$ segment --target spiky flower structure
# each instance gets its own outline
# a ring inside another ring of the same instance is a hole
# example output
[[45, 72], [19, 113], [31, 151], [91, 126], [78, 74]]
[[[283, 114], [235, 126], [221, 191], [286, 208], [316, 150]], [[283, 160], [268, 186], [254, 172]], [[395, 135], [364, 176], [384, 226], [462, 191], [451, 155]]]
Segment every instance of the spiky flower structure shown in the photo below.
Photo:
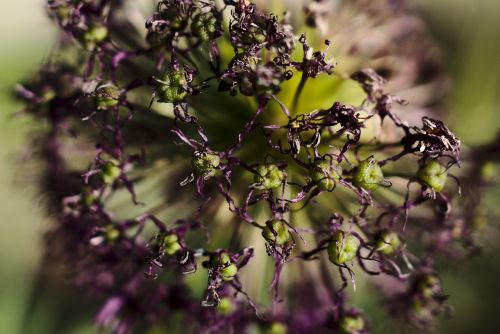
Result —
[[60, 46], [36, 77], [16, 89], [26, 103], [26, 110], [46, 126], [33, 143], [45, 162], [44, 185], [50, 211], [57, 222], [47, 234], [47, 265], [60, 266], [77, 286], [106, 300], [95, 318], [98, 325], [117, 333], [141, 332], [152, 326], [170, 332], [175, 328], [182, 333], [369, 333], [370, 324], [361, 310], [349, 302], [348, 287], [355, 288], [356, 280], [373, 276], [388, 308], [417, 326], [431, 326], [434, 316], [446, 310], [445, 299], [434, 263], [441, 256], [460, 256], [462, 242], [469, 237], [468, 223], [453, 204], [460, 190], [450, 169], [459, 163], [460, 140], [438, 119], [444, 83], [433, 46], [427, 38], [421, 21], [408, 10], [403, 0], [272, 2], [275, 10], [288, 12], [278, 17], [259, 4], [241, 0], [163, 0], [151, 8], [137, 1], [113, 0], [48, 0], [48, 11], [61, 30]]

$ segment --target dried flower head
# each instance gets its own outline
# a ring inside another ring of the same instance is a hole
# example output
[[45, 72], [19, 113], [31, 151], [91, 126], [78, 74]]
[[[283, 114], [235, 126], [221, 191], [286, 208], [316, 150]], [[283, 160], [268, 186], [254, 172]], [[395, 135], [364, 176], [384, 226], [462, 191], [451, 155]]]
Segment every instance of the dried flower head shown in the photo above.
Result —
[[[116, 333], [130, 333], [136, 326], [167, 328], [174, 322], [180, 322], [185, 333], [249, 332], [251, 328], [263, 333], [369, 333], [370, 324], [361, 311], [350, 306], [345, 288], [355, 283], [354, 267], [360, 268], [359, 275], [379, 275], [379, 285], [389, 280], [405, 291], [390, 301], [416, 324], [432, 324], [432, 317], [445, 309], [441, 285], [433, 264], [442, 254], [461, 252], [460, 242], [468, 237], [466, 225], [460, 235], [453, 234], [463, 216], [455, 204], [459, 191], [452, 173], [460, 159], [460, 140], [440, 121], [433, 118], [440, 113], [433, 98], [439, 96], [443, 81], [420, 20], [408, 9], [404, 1], [315, 1], [306, 1], [302, 16], [277, 16], [246, 0], [161, 0], [138, 25], [141, 11], [133, 1], [82, 0], [48, 0], [48, 10], [61, 29], [61, 47], [35, 78], [16, 88], [30, 114], [49, 126], [37, 136], [36, 146], [46, 163], [44, 177], [56, 223], [47, 234], [47, 254], [63, 264], [76, 284], [107, 298], [96, 318], [97, 324]], [[421, 84], [432, 88], [432, 94], [398, 96], [397, 92]], [[193, 293], [202, 278], [206, 280], [203, 297]], [[319, 27], [317, 34], [305, 33], [306, 25]], [[262, 299], [261, 286], [271, 294]], [[408, 125], [421, 118], [423, 126]]]

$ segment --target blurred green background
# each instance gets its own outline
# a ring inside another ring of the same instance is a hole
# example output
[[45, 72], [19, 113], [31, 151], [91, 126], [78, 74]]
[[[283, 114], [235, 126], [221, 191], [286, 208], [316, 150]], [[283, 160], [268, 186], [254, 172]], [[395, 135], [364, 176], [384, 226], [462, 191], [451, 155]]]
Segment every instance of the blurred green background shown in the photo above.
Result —
[[[91, 333], [96, 331], [89, 326], [91, 315], [79, 300], [68, 295], [58, 297], [42, 290], [34, 301], [32, 297], [42, 245], [41, 235], [47, 223], [36, 190], [36, 174], [33, 166], [26, 162], [27, 146], [30, 130], [39, 125], [27, 118], [13, 115], [21, 106], [11, 98], [11, 90], [14, 84], [34, 71], [48, 56], [54, 44], [55, 29], [45, 16], [42, 0], [0, 1], [0, 14], [2, 18], [0, 62], [0, 300], [0, 334]], [[466, 144], [477, 144], [493, 138], [500, 128], [500, 1], [496, 0], [420, 0], [421, 11], [436, 39], [443, 47], [446, 68], [454, 84], [449, 103], [452, 111], [448, 122]], [[494, 238], [497, 222], [491, 222], [487, 234], [485, 252], [458, 268], [447, 268], [443, 278], [446, 292], [451, 295], [451, 303], [455, 307], [454, 318], [443, 321], [438, 333], [498, 333], [500, 305], [500, 260], [500, 247]], [[488, 200], [494, 207], [500, 199], [498, 188]], [[60, 328], [61, 318], [66, 325]]]

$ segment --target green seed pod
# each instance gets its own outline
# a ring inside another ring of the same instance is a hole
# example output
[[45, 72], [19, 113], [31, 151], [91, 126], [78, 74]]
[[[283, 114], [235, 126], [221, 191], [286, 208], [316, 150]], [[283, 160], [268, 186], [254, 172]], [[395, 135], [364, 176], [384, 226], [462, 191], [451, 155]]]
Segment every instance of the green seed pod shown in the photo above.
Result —
[[241, 35], [241, 42], [246, 45], [250, 45], [256, 43], [260, 44], [265, 42], [266, 41], [266, 37], [261, 29], [257, 27], [256, 27], [251, 26], [250, 29]]
[[427, 298], [431, 298], [441, 293], [441, 284], [440, 280], [436, 275], [430, 274], [420, 278], [417, 282], [417, 286], [418, 290], [423, 297]]
[[229, 281], [233, 279], [236, 275], [238, 271], [238, 269], [236, 265], [232, 263], [227, 266], [222, 268], [221, 271], [221, 276], [224, 281]]
[[205, 42], [212, 40], [216, 37], [217, 32], [219, 23], [216, 17], [210, 12], [202, 13], [195, 16], [193, 20], [191, 25], [191, 29], [195, 36], [197, 36], [201, 40]]
[[80, 39], [85, 49], [90, 50], [94, 49], [98, 44], [102, 42], [107, 38], [108, 34], [108, 30], [103, 24], [96, 23], [89, 26], [87, 30], [84, 32]]
[[54, 89], [50, 87], [45, 87], [42, 92], [40, 97], [40, 101], [43, 103], [48, 103], [51, 101], [58, 95]]
[[432, 160], [419, 169], [417, 176], [418, 181], [423, 185], [429, 187], [435, 191], [440, 192], [444, 188], [447, 178], [447, 172], [445, 167], [435, 160]]
[[180, 29], [184, 25], [185, 19], [185, 17], [179, 14], [176, 9], [165, 7], [160, 11], [160, 17], [164, 20], [169, 21], [169, 26], [172, 30], [176, 30]]
[[105, 239], [107, 242], [111, 242], [119, 238], [121, 232], [112, 225], [107, 225], [109, 226], [106, 226], [103, 234], [104, 234]]
[[178, 236], [175, 234], [167, 234], [162, 238], [161, 243], [162, 248], [167, 255], [170, 256], [174, 255], [176, 253], [182, 248], [178, 240]]
[[342, 169], [335, 161], [331, 164], [327, 161], [320, 161], [315, 164], [310, 170], [310, 176], [312, 180], [317, 186], [320, 190], [325, 191], [332, 191], [336, 185], [339, 181], [342, 173]]
[[212, 266], [215, 267], [221, 267], [229, 265], [231, 262], [230, 256], [226, 253], [224, 251], [223, 253], [217, 254], [212, 257], [211, 262]]
[[100, 177], [103, 183], [107, 184], [111, 184], [112, 183], [120, 177], [121, 173], [121, 169], [119, 165], [119, 162], [115, 160], [111, 160], [113, 161], [108, 161], [106, 162], [101, 166]]
[[233, 304], [231, 299], [227, 297], [222, 297], [224, 298], [220, 298], [216, 308], [217, 312], [222, 315], [228, 315], [232, 313], [233, 309]]
[[262, 33], [256, 33], [255, 35], [254, 33], [255, 42], [259, 44], [264, 43], [266, 40], [266, 36]]
[[68, 24], [70, 17], [70, 10], [68, 6], [64, 5], [60, 5], [54, 12], [61, 25], [63, 25], [63, 26]]
[[384, 231], [378, 235], [375, 243], [376, 251], [386, 255], [392, 255], [398, 250], [401, 245], [401, 240], [396, 232]]
[[288, 229], [286, 225], [283, 221], [279, 220], [272, 220], [267, 222], [262, 232], [262, 235], [269, 243], [279, 245], [283, 245], [288, 242], [290, 238], [290, 234]]
[[286, 334], [288, 331], [286, 325], [280, 322], [273, 322], [269, 328], [263, 333], [268, 334]]
[[340, 320], [339, 327], [341, 333], [346, 334], [351, 334], [358, 333], [364, 329], [365, 327], [365, 322], [363, 318], [359, 315], [349, 315], [344, 317]]
[[188, 91], [185, 88], [187, 82], [183, 71], [175, 71], [165, 75], [165, 76], [158, 87], [156, 93], [158, 97], [158, 102], [169, 103], [177, 102], [183, 100], [188, 95]]
[[347, 232], [339, 231], [333, 237], [333, 239], [329, 245], [327, 250], [330, 261], [335, 264], [340, 265], [344, 264], [354, 259], [358, 250], [360, 246], [360, 241], [353, 235]]
[[197, 176], [201, 176], [206, 179], [213, 177], [217, 168], [220, 164], [220, 158], [217, 154], [213, 153], [205, 152], [200, 152], [198, 151], [194, 153], [192, 161], [192, 167], [194, 172]]
[[482, 166], [480, 170], [480, 174], [481, 178], [487, 182], [492, 182], [496, 179], [498, 174], [497, 171], [498, 170], [497, 165], [493, 162], [489, 161], [491, 162], [485, 162]]
[[116, 86], [110, 85], [105, 85], [107, 86], [98, 87], [94, 93], [93, 98], [97, 109], [103, 110], [111, 108], [117, 105], [119, 101], [121, 94], [120, 90]]
[[381, 168], [374, 158], [370, 156], [370, 158], [360, 162], [354, 171], [353, 176], [353, 182], [355, 186], [363, 188], [367, 190], [373, 190], [378, 188], [384, 181], [384, 176]]
[[231, 257], [226, 253], [224, 252], [213, 256], [211, 260], [212, 267], [216, 268], [220, 268], [220, 272], [222, 280], [226, 281], [230, 281], [235, 277], [238, 272], [238, 268], [235, 264], [231, 262]]
[[81, 197], [80, 199], [80, 203], [85, 207], [87, 208], [91, 206], [94, 202], [96, 200], [96, 196], [91, 192], [84, 192]]
[[152, 47], [156, 49], [161, 47], [162, 46], [166, 45], [166, 38], [169, 37], [165, 34], [160, 33], [153, 31], [148, 31], [146, 38], [147, 43]]
[[281, 186], [286, 174], [275, 165], [273, 164], [265, 164], [258, 166], [256, 170], [258, 172], [254, 176], [254, 182], [257, 183], [259, 188], [268, 190], [277, 188]]

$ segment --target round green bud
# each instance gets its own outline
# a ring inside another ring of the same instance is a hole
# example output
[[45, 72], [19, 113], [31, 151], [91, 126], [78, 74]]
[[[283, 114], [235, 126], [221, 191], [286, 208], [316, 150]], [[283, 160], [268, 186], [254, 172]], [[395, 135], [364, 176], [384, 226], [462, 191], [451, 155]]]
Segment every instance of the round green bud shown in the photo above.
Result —
[[490, 161], [490, 162], [483, 163], [485, 164], [481, 167], [480, 172], [480, 174], [482, 179], [488, 182], [494, 181], [498, 174], [497, 173], [497, 167], [495, 163]]
[[108, 34], [108, 30], [103, 24], [96, 23], [89, 26], [88, 29], [82, 34], [81, 41], [83, 45], [87, 50], [91, 50], [95, 48], [98, 44], [102, 42], [107, 38]]
[[166, 45], [166, 35], [153, 31], [148, 31], [146, 38], [147, 43], [154, 48], [158, 48], [164, 45]]
[[310, 170], [310, 176], [312, 180], [317, 186], [320, 190], [325, 191], [332, 191], [340, 180], [340, 176], [342, 173], [342, 169], [336, 162], [332, 162], [332, 166], [328, 161], [320, 161], [313, 166]]
[[360, 241], [353, 235], [347, 232], [339, 231], [333, 237], [333, 239], [330, 243], [327, 250], [330, 261], [335, 264], [340, 265], [344, 264], [354, 259], [358, 250], [360, 246]]
[[186, 90], [182, 87], [174, 87], [163, 85], [162, 85], [158, 87], [157, 91], [158, 99], [159, 97], [158, 102], [169, 103], [177, 102], [183, 100], [188, 94]]
[[89, 192], [84, 192], [86, 193], [83, 193], [80, 199], [80, 202], [83, 206], [88, 208], [89, 207], [93, 204], [96, 199], [96, 197], [93, 193]]
[[280, 322], [273, 322], [269, 328], [265, 331], [265, 334], [286, 334], [288, 331], [286, 325]]
[[162, 247], [164, 251], [168, 256], [172, 256], [176, 253], [182, 248], [179, 242], [178, 237], [176, 234], [166, 234], [162, 239]]
[[233, 309], [233, 304], [231, 299], [227, 297], [223, 297], [222, 299], [221, 297], [216, 307], [217, 312], [222, 315], [228, 315], [232, 313]]
[[340, 321], [339, 326], [341, 333], [348, 334], [352, 334], [357, 333], [361, 331], [365, 328], [365, 322], [363, 318], [359, 315], [351, 315], [343, 317]]
[[238, 269], [236, 265], [232, 263], [227, 266], [222, 268], [221, 270], [221, 274], [222, 280], [227, 281], [234, 279], [234, 278], [238, 272]]
[[169, 21], [169, 27], [174, 30], [180, 29], [183, 25], [184, 23], [185, 17], [181, 16], [174, 8], [164, 8], [160, 13], [161, 18], [165, 20]]
[[284, 245], [290, 238], [290, 234], [288, 229], [286, 225], [283, 221], [279, 220], [273, 220], [268, 222], [262, 231], [262, 235], [269, 243], [279, 245]]
[[212, 266], [215, 267], [221, 267], [228, 266], [230, 263], [231, 265], [231, 260], [229, 254], [222, 252], [222, 253], [214, 255], [212, 258]]
[[446, 182], [447, 176], [447, 172], [445, 167], [438, 162], [434, 160], [432, 160], [419, 169], [417, 176], [418, 181], [423, 185], [429, 187], [435, 191], [440, 192], [444, 187]]
[[259, 28], [255, 27], [251, 27], [251, 29], [241, 35], [241, 42], [246, 45], [250, 45], [251, 44], [256, 43], [260, 44], [265, 42], [266, 41], [266, 37], [262, 31]]
[[353, 182], [355, 186], [363, 188], [367, 190], [373, 190], [378, 188], [380, 184], [384, 181], [384, 176], [381, 168], [374, 158], [370, 156], [370, 158], [360, 162], [354, 171], [353, 176]]
[[401, 245], [401, 240], [396, 232], [384, 231], [378, 235], [375, 244], [376, 250], [381, 253], [387, 255], [391, 255], [398, 250]]
[[274, 164], [264, 164], [259, 166], [258, 166], [256, 170], [258, 172], [254, 176], [254, 182], [258, 184], [260, 189], [264, 189], [268, 190], [280, 187], [285, 177], [285, 173], [281, 170]]
[[175, 71], [165, 75], [165, 76], [158, 86], [156, 93], [158, 97], [159, 102], [167, 103], [171, 103], [180, 101], [187, 97], [188, 93], [185, 88], [187, 82], [183, 71]]
[[66, 25], [69, 21], [70, 15], [70, 11], [68, 6], [62, 5], [55, 10], [55, 15], [59, 21], [62, 25]]
[[220, 164], [220, 158], [217, 154], [213, 153], [205, 152], [200, 152], [198, 151], [194, 153], [192, 161], [192, 166], [194, 173], [198, 176], [202, 176], [206, 179], [214, 176], [217, 168]]
[[238, 273], [238, 269], [236, 265], [232, 263], [229, 254], [223, 252], [213, 256], [211, 261], [212, 267], [220, 269], [221, 278], [225, 281], [229, 281], [233, 279], [236, 275]]
[[205, 41], [213, 40], [216, 36], [218, 23], [217, 18], [210, 12], [199, 14], [194, 17], [191, 25], [191, 29], [195, 36], [197, 36], [200, 40]]
[[266, 36], [262, 33], [256, 33], [258, 34], [254, 34], [255, 42], [260, 44], [265, 42], [266, 40]]
[[183, 71], [175, 71], [168, 74], [168, 82], [173, 86], [181, 86], [187, 84], [186, 79]]
[[436, 295], [440, 293], [441, 289], [441, 283], [439, 278], [435, 275], [430, 274], [423, 277], [418, 280], [417, 285], [419, 291], [423, 297], [427, 298], [431, 298]]
[[40, 97], [40, 99], [43, 103], [47, 103], [53, 100], [57, 95], [57, 94], [53, 88], [47, 87], [45, 87]]
[[93, 96], [95, 105], [96, 105], [97, 109], [108, 109], [118, 105], [121, 94], [120, 90], [116, 87], [112, 85], [106, 85], [108, 86], [103, 86], [96, 89]]
[[104, 163], [101, 167], [100, 176], [101, 180], [106, 184], [110, 184], [112, 183], [120, 177], [121, 173], [121, 169], [118, 162], [114, 160], [112, 161], [108, 161]]
[[119, 238], [121, 232], [112, 225], [109, 225], [105, 227], [104, 233], [103, 233], [106, 240], [106, 241], [111, 242]]

